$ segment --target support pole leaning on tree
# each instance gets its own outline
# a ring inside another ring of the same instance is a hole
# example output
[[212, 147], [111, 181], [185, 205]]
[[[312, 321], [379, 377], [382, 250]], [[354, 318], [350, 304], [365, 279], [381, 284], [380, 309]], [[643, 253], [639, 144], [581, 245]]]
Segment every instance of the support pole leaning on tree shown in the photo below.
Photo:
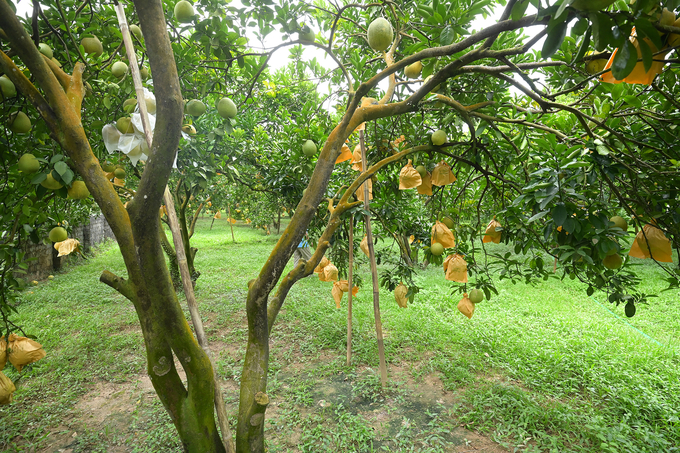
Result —
[[[369, 256], [372, 278], [374, 314], [380, 366], [381, 384], [383, 388], [387, 386], [387, 373], [384, 346], [379, 301], [379, 284], [377, 271], [370, 218], [370, 214], [365, 214], [365, 223], [369, 252]], [[362, 160], [362, 168], [364, 172], [368, 168], [366, 154], [366, 150], [364, 138], [364, 130], [359, 131]], [[363, 183], [364, 201], [364, 210], [368, 213], [370, 208], [369, 193], [369, 180]]]
[[[215, 388], [214, 393], [214, 401], [224, 446], [227, 453], [233, 453], [235, 449], [226, 411], [213, 361], [212, 354], [209, 349], [207, 339], [199, 313], [193, 289], [193, 284], [189, 269], [173, 199], [168, 187], [166, 186], [164, 194], [164, 201], [173, 238], [177, 259], [187, 303], [189, 309], [199, 345], [206, 353], [211, 363]], [[152, 144], [152, 134], [148, 116], [142, 83], [135, 52], [122, 3], [117, 3], [115, 7], [128, 58], [130, 65], [130, 69], [136, 91], [142, 124], [147, 145], [151, 150]]]
[[348, 303], [347, 326], [347, 354], [346, 363], [348, 367], [351, 363], [352, 349], [352, 322], [353, 284], [353, 253], [354, 249], [353, 245], [354, 217], [352, 213], [350, 216], [349, 235], [349, 246], [348, 251], [349, 251], [348, 284]]

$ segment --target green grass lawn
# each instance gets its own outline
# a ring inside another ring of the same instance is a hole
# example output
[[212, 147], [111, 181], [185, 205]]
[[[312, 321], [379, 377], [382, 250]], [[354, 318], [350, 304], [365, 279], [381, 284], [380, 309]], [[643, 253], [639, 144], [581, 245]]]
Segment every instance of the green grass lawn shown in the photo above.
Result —
[[[588, 297], [579, 281], [552, 279], [534, 286], [498, 281], [499, 295], [478, 305], [471, 321], [457, 311], [458, 294], [452, 296], [451, 283], [444, 280], [441, 266], [430, 266], [415, 277], [422, 289], [408, 309], [400, 309], [391, 294], [381, 290], [381, 305], [390, 387], [380, 388], [368, 265], [360, 270], [365, 284], [354, 301], [353, 365], [346, 367], [346, 295], [341, 310], [336, 310], [329, 285], [312, 276], [298, 283], [290, 293], [272, 334], [267, 435], [269, 451], [397, 452], [512, 451], [543, 452], [680, 452], [680, 308], [677, 291], [660, 293], [629, 319], [600, 292]], [[123, 263], [115, 243], [104, 245], [87, 261], [67, 267], [63, 272], [22, 294], [16, 321], [44, 345], [48, 356], [18, 375], [9, 365], [5, 370], [18, 386], [13, 405], [0, 407], [0, 451], [147, 452], [182, 451], [172, 425], [146, 378], [143, 343], [131, 303], [97, 280], [104, 269], [125, 276]], [[234, 422], [246, 334], [244, 303], [247, 285], [267, 258], [277, 238], [241, 224], [235, 226], [236, 243], [232, 242], [228, 222], [200, 219], [192, 245], [199, 248], [195, 266], [202, 273], [195, 289], [231, 416]], [[645, 293], [659, 292], [664, 286], [661, 273], [652, 264], [638, 260]]]

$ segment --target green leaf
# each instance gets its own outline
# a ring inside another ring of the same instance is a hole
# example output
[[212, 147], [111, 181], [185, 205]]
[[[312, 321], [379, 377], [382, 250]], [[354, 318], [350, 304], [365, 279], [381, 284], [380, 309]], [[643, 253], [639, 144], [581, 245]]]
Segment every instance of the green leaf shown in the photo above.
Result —
[[531, 223], [543, 217], [549, 213], [550, 212], [546, 210], [538, 213], [534, 215], [530, 218], [528, 219], [527, 223]]
[[567, 217], [567, 211], [565, 205], [561, 203], [555, 206], [552, 213], [554, 222], [556, 226], [562, 226]]
[[517, 20], [521, 19], [524, 15], [529, 4], [529, 0], [519, 0], [513, 7], [511, 13], [511, 19], [513, 20]]
[[[635, 26], [638, 37], [643, 38], [649, 38], [656, 47], [657, 49], [661, 49], [663, 46], [663, 41], [662, 37], [660, 33], [652, 24], [649, 20], [643, 17], [639, 17], [635, 22]], [[641, 43], [642, 39], [639, 40]]]
[[651, 69], [653, 61], [653, 53], [648, 44], [643, 40], [638, 40], [638, 44], [639, 46], [642, 59], [645, 70], [647, 73]]
[[638, 97], [633, 95], [628, 95], [623, 98], [625, 102], [636, 108], [642, 108], [642, 103]]
[[455, 32], [451, 26], [446, 26], [442, 31], [440, 35], [440, 45], [442, 46], [446, 46], [451, 44], [455, 38]]
[[557, 52], [565, 38], [568, 24], [566, 21], [564, 21], [553, 28], [549, 33], [544, 43], [541, 53], [541, 57], [545, 59], [549, 58]]
[[593, 40], [597, 51], [603, 51], [613, 40], [611, 19], [605, 13], [591, 13], [589, 16], [592, 22]]
[[585, 33], [583, 40], [575, 57], [572, 62], [573, 63], [581, 61], [585, 55], [586, 52], [590, 46], [591, 31], [591, 27], [588, 27]]
[[63, 161], [59, 161], [54, 165], [54, 169], [59, 173], [59, 175], [63, 177], [69, 170], [69, 169], [68, 165], [64, 162]]
[[616, 80], [622, 80], [632, 72], [637, 62], [637, 50], [633, 44], [628, 40], [625, 41], [622, 47], [618, 49], [612, 65], [612, 74]]

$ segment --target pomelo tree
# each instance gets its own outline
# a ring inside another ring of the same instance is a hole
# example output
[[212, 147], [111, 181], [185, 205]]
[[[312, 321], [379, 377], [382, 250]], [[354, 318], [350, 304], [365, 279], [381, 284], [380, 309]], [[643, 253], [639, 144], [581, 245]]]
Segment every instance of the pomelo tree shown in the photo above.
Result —
[[[136, 308], [145, 342], [149, 376], [187, 451], [201, 452], [230, 450], [231, 439], [220, 437], [213, 413], [214, 386], [210, 361], [197, 342], [182, 311], [163, 256], [159, 211], [180, 141], [185, 99], [210, 92], [210, 78], [223, 77], [244, 87], [238, 110], [267, 104], [253, 96], [253, 88], [263, 77], [268, 58], [282, 48], [299, 44], [297, 33], [303, 31], [305, 45], [323, 49], [337, 66], [326, 78], [339, 89], [325, 141], [318, 140], [318, 156], [294, 215], [247, 294], [248, 341], [242, 377], [235, 450], [263, 452], [270, 332], [292, 286], [315, 269], [345, 217], [360, 205], [350, 197], [374, 175], [373, 198], [394, 197], [395, 175], [410, 157], [447, 181], [428, 195], [407, 197], [433, 206], [433, 220], [444, 211], [453, 219], [458, 243], [449, 250], [464, 258], [475, 282], [488, 295], [492, 286], [487, 255], [505, 278], [531, 280], [549, 277], [545, 255], [558, 259], [566, 274], [609, 292], [612, 302], [638, 303], [647, 297], [635, 291], [636, 277], [627, 262], [620, 271], [604, 263], [606, 256], [627, 251], [626, 233], [608, 220], [616, 213], [637, 224], [643, 235], [635, 240], [642, 255], [668, 262], [670, 246], [678, 249], [680, 213], [677, 200], [679, 157], [677, 143], [677, 68], [671, 58], [678, 28], [661, 9], [676, 10], [678, 1], [607, 2], [592, 12], [579, 2], [559, 1], [546, 5], [536, 0], [381, 3], [318, 7], [296, 2], [243, 2], [243, 8], [196, 2], [193, 20], [184, 8], [179, 22], [173, 19], [174, 4], [137, 0], [126, 12], [138, 18], [143, 36], [142, 57], [149, 62], [157, 102], [154, 138], [144, 167], [135, 167], [140, 179], [134, 190], [121, 197], [102, 166], [101, 126], [117, 117], [114, 112], [90, 116], [83, 77], [95, 75], [93, 89], [115, 89], [113, 81], [97, 82], [119, 58], [120, 40], [112, 9], [106, 5], [36, 3], [32, 21], [19, 21], [10, 2], [0, 0], [1, 68], [20, 94], [24, 107], [62, 149], [69, 169], [82, 178], [114, 231], [128, 271], [126, 280], [105, 270], [100, 279], [128, 298]], [[286, 265], [323, 201], [337, 193], [313, 257], [284, 275]], [[514, 245], [515, 254], [495, 255], [491, 245], [476, 245], [494, 215], [502, 224], [501, 240]], [[335, 162], [347, 141], [364, 149], [368, 161], [358, 177]], [[105, 51], [93, 64], [73, 33], [89, 33], [102, 29]], [[256, 39], [280, 31], [284, 42], [262, 52], [248, 50], [245, 29], [253, 26]], [[64, 70], [38, 50], [46, 42], [68, 61]], [[595, 57], [612, 61], [600, 74], [588, 74], [584, 64]], [[199, 69], [198, 85], [181, 81], [190, 66]], [[444, 144], [434, 145], [429, 136], [440, 128], [448, 134]], [[678, 287], [677, 271], [664, 266], [670, 285]], [[175, 357], [187, 373], [187, 384], [182, 383], [174, 363]], [[421, 80], [412, 68], [405, 78], [405, 67], [421, 62]], [[498, 18], [490, 24], [474, 21], [494, 14]], [[391, 28], [393, 37], [370, 35]], [[427, 231], [413, 231], [428, 245]], [[447, 166], [457, 175], [453, 184]], [[310, 43], [308, 26], [316, 34]], [[380, 27], [368, 28], [378, 18]]]

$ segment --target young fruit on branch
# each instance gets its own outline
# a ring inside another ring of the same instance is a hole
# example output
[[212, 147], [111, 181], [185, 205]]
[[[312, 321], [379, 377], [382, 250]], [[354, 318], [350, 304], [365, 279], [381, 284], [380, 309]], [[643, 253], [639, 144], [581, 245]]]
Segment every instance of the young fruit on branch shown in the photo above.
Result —
[[377, 18], [368, 26], [368, 38], [369, 46], [374, 50], [380, 52], [387, 49], [393, 41], [394, 35], [393, 29], [390, 23], [385, 18]]

